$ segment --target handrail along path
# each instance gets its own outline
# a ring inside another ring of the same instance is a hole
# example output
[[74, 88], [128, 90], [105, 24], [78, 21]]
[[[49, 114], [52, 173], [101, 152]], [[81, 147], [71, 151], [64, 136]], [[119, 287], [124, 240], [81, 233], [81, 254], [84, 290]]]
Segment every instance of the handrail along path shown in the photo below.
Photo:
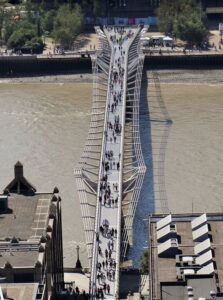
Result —
[[127, 81], [128, 75], [128, 50], [131, 45], [140, 31], [140, 27], [104, 27], [104, 34], [108, 41], [111, 49], [111, 54], [109, 66], [109, 70], [107, 96], [104, 118], [104, 130], [101, 153], [98, 182], [95, 227], [95, 235], [93, 245], [93, 250], [91, 272], [90, 289], [91, 299], [99, 298], [103, 297], [107, 299], [118, 299], [119, 291], [120, 246], [121, 242], [121, 218], [122, 196], [122, 181], [124, 142], [124, 134], [126, 107]]

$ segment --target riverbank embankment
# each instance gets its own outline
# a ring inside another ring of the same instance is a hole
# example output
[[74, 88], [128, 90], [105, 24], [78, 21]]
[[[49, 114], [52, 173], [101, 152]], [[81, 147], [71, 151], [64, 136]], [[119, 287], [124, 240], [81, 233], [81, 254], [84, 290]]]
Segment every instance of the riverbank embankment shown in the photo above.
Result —
[[[75, 56], [44, 57], [38, 56], [2, 56], [0, 59], [0, 78], [22, 77], [55, 75], [58, 74], [69, 74], [92, 73], [92, 68], [91, 60], [90, 56], [81, 57]], [[197, 54], [183, 55], [166, 55], [146, 55], [145, 58], [144, 67], [148, 70], [152, 68], [165, 69], [173, 69], [192, 68], [196, 69], [205, 68], [223, 68], [223, 54], [203, 54], [195, 55]]]

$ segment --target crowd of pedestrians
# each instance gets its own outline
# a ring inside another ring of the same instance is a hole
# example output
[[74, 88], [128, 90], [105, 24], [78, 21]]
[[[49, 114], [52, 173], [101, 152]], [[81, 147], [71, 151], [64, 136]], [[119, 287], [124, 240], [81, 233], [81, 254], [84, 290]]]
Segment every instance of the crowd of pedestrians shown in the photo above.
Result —
[[119, 228], [117, 228], [117, 214], [120, 203], [120, 188], [119, 184], [120, 170], [120, 166], [122, 157], [121, 150], [122, 120], [122, 112], [123, 100], [123, 84], [125, 73], [125, 65], [126, 43], [134, 34], [133, 30], [122, 27], [107, 27], [106, 30], [110, 37], [110, 42], [113, 48], [112, 53], [112, 58], [110, 67], [107, 106], [107, 110], [105, 123], [104, 140], [104, 149], [101, 170], [102, 170], [99, 189], [99, 199], [101, 222], [99, 229], [96, 233], [97, 253], [97, 266], [95, 293], [97, 299], [109, 298], [109, 296], [114, 296], [114, 288], [116, 276], [116, 265], [117, 267], [116, 256], [117, 236]]

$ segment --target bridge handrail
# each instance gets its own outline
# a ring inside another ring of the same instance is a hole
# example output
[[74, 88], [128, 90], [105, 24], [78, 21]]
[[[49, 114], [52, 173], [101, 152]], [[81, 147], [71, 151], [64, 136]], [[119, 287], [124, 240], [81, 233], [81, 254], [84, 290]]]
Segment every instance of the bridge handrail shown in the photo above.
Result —
[[[141, 30], [139, 26], [133, 35], [131, 43], [127, 44], [126, 49], [125, 66], [125, 70], [123, 78], [122, 108], [122, 115], [121, 120], [122, 128], [120, 144], [120, 151], [121, 155], [119, 163], [120, 163], [120, 169], [118, 181], [119, 189], [119, 198], [117, 210], [117, 228], [116, 251], [115, 290], [114, 294], [116, 300], [119, 294], [120, 264], [120, 255], [121, 233], [121, 222], [122, 200], [123, 163], [124, 139], [125, 134], [124, 130], [126, 110], [127, 85], [128, 73], [128, 63], [129, 59], [128, 55], [130, 46], [134, 43], [137, 37]], [[109, 37], [106, 27], [104, 27], [104, 32], [101, 31], [100, 34], [106, 37], [111, 50], [111, 56], [109, 65], [108, 84], [106, 104], [104, 115], [104, 121], [102, 142], [101, 151], [99, 170], [98, 177], [98, 183], [100, 183], [101, 178], [103, 174], [102, 162], [104, 158], [107, 144], [105, 141], [105, 131], [107, 131], [107, 121], [109, 117], [109, 113], [108, 106], [110, 99], [111, 91], [110, 87], [111, 75], [112, 74], [111, 69], [114, 63], [115, 56], [114, 51], [113, 45]], [[91, 299], [95, 299], [95, 292], [97, 279], [97, 272], [98, 250], [98, 242], [97, 244], [95, 233], [99, 231], [99, 226], [102, 224], [99, 224], [101, 216], [101, 205], [99, 201], [100, 191], [100, 184], [98, 184], [97, 193], [96, 213], [95, 218], [95, 230], [93, 243], [92, 256], [91, 279], [90, 285], [90, 289]]]
[[[97, 115], [94, 114], [94, 111], [97, 110], [97, 107], [94, 107], [94, 105], [98, 99], [98, 77], [94, 74], [96, 74], [95, 68], [96, 62], [95, 64], [95, 60], [92, 56], [92, 67], [94, 71], [93, 76], [93, 98], [92, 111], [90, 123], [90, 127], [88, 135], [87, 143], [85, 144], [84, 151], [84, 155], [82, 155], [81, 160], [79, 163], [81, 165], [80, 167], [75, 169], [75, 175], [77, 179], [77, 185], [81, 203], [81, 210], [82, 216], [85, 215], [90, 215], [90, 213], [88, 207], [88, 203], [86, 195], [85, 191], [84, 193], [85, 187], [83, 182], [84, 181], [79, 178], [83, 178], [84, 165], [84, 161], [86, 161], [82, 158], [85, 156], [85, 153], [90, 153], [88, 152], [92, 150], [91, 149], [93, 142], [94, 141], [89, 139], [89, 138], [95, 130], [94, 128], [94, 124], [99, 121]], [[84, 226], [84, 229], [87, 242], [87, 247], [88, 258], [92, 258], [92, 250], [88, 245], [90, 245], [92, 240], [92, 236], [91, 236], [89, 228], [92, 228], [92, 222], [93, 221], [88, 218], [84, 218], [83, 222]], [[80, 190], [84, 190], [81, 192], [80, 194]]]
[[119, 287], [120, 271], [119, 273], [120, 265], [120, 253], [121, 233], [121, 220], [122, 200], [122, 181], [123, 176], [122, 172], [123, 168], [123, 160], [124, 140], [124, 128], [123, 124], [125, 124], [126, 104], [126, 93], [127, 87], [128, 67], [128, 53], [130, 45], [133, 43], [136, 37], [140, 31], [140, 26], [137, 31], [136, 31], [131, 44], [127, 46], [126, 53], [125, 70], [124, 74], [123, 83], [123, 98], [122, 119], [122, 125], [121, 146], [121, 154], [120, 165], [119, 182], [120, 200], [118, 204], [118, 212], [117, 221], [118, 219], [117, 228], [117, 237], [116, 258], [116, 272], [115, 291], [115, 295], [119, 295]]
[[[104, 122], [103, 131], [102, 144], [99, 171], [99, 183], [102, 175], [102, 163], [101, 163], [103, 159], [106, 147], [105, 138], [105, 130], [106, 130], [108, 114], [109, 114], [107, 107], [108, 107], [108, 102], [110, 91], [110, 89], [107, 89], [107, 97], [106, 102]], [[91, 280], [90, 287], [91, 291], [91, 297], [94, 296], [95, 291], [93, 285], [95, 281], [96, 283], [96, 272], [97, 270], [96, 265], [98, 257], [98, 253], [96, 249], [97, 247], [97, 242], [95, 237], [94, 235], [93, 255], [92, 261]], [[99, 222], [100, 218], [101, 208], [99, 201], [100, 189], [100, 184], [98, 184], [97, 195], [96, 213], [95, 220], [95, 233], [99, 231], [99, 226], [100, 226]], [[109, 68], [108, 82], [108, 86], [109, 86], [111, 73]], [[113, 57], [115, 56], [111, 55], [111, 61], [115, 58]], [[110, 51], [113, 51], [112, 47]], [[110, 63], [111, 66], [111, 62]]]
[[[138, 164], [137, 168], [135, 172], [137, 177], [136, 180], [132, 197], [132, 204], [127, 213], [130, 216], [126, 218], [123, 235], [122, 237], [124, 241], [127, 241], [128, 237], [127, 231], [131, 226], [131, 221], [133, 221], [139, 197], [140, 192], [138, 187], [141, 187], [146, 169], [144, 165], [144, 160], [142, 154], [140, 138], [140, 134], [137, 132], [133, 132], [133, 143], [135, 151], [135, 156]], [[134, 94], [135, 102], [136, 100], [139, 104], [140, 98], [140, 93], [141, 73], [143, 65], [144, 56], [140, 56], [139, 59], [139, 63], [137, 69], [136, 76], [135, 81], [136, 79], [136, 84]], [[134, 126], [138, 125], [139, 119], [139, 105], [134, 104], [133, 109], [134, 114], [133, 115], [133, 124]], [[124, 259], [127, 248], [127, 243], [124, 243], [121, 255]]]

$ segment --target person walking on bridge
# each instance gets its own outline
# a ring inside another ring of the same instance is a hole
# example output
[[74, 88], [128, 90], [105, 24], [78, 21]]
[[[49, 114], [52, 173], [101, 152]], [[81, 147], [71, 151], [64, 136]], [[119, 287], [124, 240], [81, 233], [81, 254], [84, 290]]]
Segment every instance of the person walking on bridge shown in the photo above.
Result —
[[108, 257], [108, 251], [109, 250], [105, 249], [105, 254], [106, 260]]
[[107, 284], [107, 293], [110, 294], [110, 286], [111, 285]]

